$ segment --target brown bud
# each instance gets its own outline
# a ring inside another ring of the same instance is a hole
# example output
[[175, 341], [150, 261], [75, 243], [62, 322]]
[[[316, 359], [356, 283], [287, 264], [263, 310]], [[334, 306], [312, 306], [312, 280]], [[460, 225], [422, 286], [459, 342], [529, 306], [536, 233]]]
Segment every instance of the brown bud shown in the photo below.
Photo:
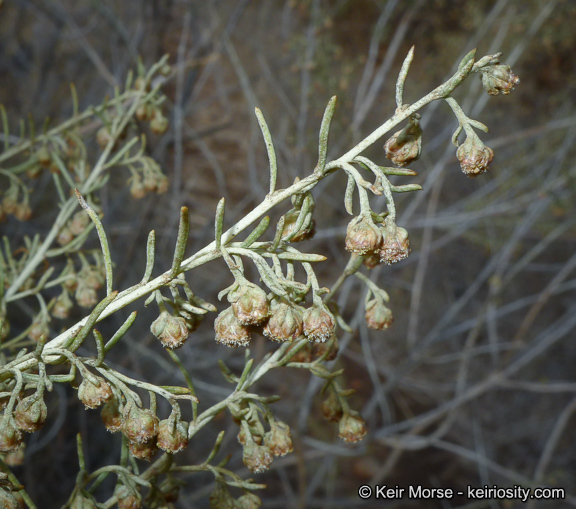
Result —
[[384, 146], [386, 153], [386, 157], [398, 166], [402, 167], [416, 160], [420, 157], [422, 140], [422, 131], [419, 124], [419, 116], [416, 114], [411, 117], [409, 124], [403, 129], [393, 134], [393, 136], [387, 140]]
[[130, 488], [124, 485], [118, 485], [115, 490], [114, 494], [117, 500], [118, 509], [140, 509], [142, 506], [142, 498], [140, 494], [137, 489]]
[[133, 198], [140, 199], [146, 196], [147, 192], [146, 186], [142, 180], [139, 176], [133, 176], [130, 181], [131, 183], [130, 192]]
[[96, 384], [87, 377], [84, 377], [78, 389], [78, 398], [84, 403], [85, 407], [93, 409], [98, 407], [113, 397], [111, 386], [101, 377], [96, 377]]
[[266, 292], [257, 286], [251, 283], [243, 283], [233, 290], [228, 295], [228, 299], [232, 304], [233, 311], [240, 324], [245, 325], [254, 325], [262, 323], [270, 314], [269, 306]]
[[335, 329], [334, 317], [325, 306], [320, 306], [314, 305], [305, 311], [303, 318], [303, 330], [305, 335], [310, 341], [319, 342], [324, 342], [334, 333]]
[[14, 451], [19, 448], [22, 442], [22, 435], [20, 431], [17, 427], [14, 419], [12, 416], [0, 415], [0, 453], [6, 453]]
[[32, 340], [38, 342], [43, 336], [46, 340], [49, 335], [49, 326], [46, 317], [39, 315], [35, 320], [32, 325], [27, 334], [28, 338]]
[[52, 161], [52, 158], [49, 151], [46, 146], [42, 146], [37, 150], [36, 155], [37, 162], [44, 167], [49, 167]]
[[74, 238], [74, 236], [68, 226], [63, 226], [60, 231], [57, 237], [57, 241], [59, 245], [64, 246], [70, 243]]
[[113, 433], [122, 430], [124, 421], [124, 418], [120, 411], [119, 407], [119, 403], [117, 398], [113, 396], [110, 400], [109, 400], [102, 406], [101, 413], [101, 417], [104, 424], [107, 430]]
[[77, 302], [79, 306], [86, 308], [91, 308], [98, 303], [98, 296], [96, 290], [87, 286], [83, 281], [82, 283], [77, 286], [74, 297]]
[[264, 335], [275, 341], [282, 342], [290, 341], [296, 339], [302, 335], [303, 329], [303, 310], [300, 306], [294, 305], [284, 302], [280, 302], [273, 307], [271, 316], [263, 330]]
[[345, 242], [347, 251], [363, 255], [377, 251], [380, 247], [382, 242], [382, 234], [379, 229], [374, 223], [371, 218], [362, 215], [355, 218], [348, 224]]
[[270, 449], [265, 445], [258, 445], [254, 440], [250, 439], [245, 444], [243, 448], [243, 461], [245, 465], [251, 472], [259, 473], [268, 469], [273, 460], [273, 455]]
[[210, 509], [238, 509], [236, 505], [234, 500], [225, 484], [221, 482], [217, 482], [216, 487], [210, 495], [209, 499]]
[[96, 136], [96, 140], [101, 149], [105, 149], [108, 144], [114, 140], [114, 138], [110, 132], [109, 128], [103, 125], [97, 132]]
[[174, 453], [179, 452], [188, 446], [188, 431], [186, 423], [183, 421], [169, 418], [160, 421], [158, 428], [157, 444], [159, 448], [167, 452]]
[[293, 448], [292, 440], [289, 426], [282, 422], [276, 421], [271, 424], [271, 430], [264, 435], [264, 443], [270, 450], [274, 456], [284, 456], [289, 453], [292, 452]]
[[383, 241], [382, 246], [379, 252], [381, 262], [389, 265], [395, 263], [408, 257], [410, 250], [410, 245], [407, 231], [403, 228], [399, 227], [391, 220], [387, 218], [385, 221], [383, 231]]
[[289, 357], [291, 351], [296, 348], [296, 343], [292, 343], [286, 353], [286, 357], [289, 358], [290, 362], [308, 363], [312, 361], [313, 347], [311, 343], [307, 343], [300, 348], [297, 352], [292, 354], [292, 357]]
[[364, 420], [359, 416], [346, 413], [341, 418], [339, 422], [339, 437], [346, 442], [354, 443], [363, 439], [367, 433], [367, 431]]
[[230, 347], [235, 347], [248, 346], [251, 338], [250, 330], [245, 326], [241, 324], [234, 313], [232, 307], [229, 307], [221, 312], [216, 319], [214, 324], [215, 330], [215, 340], [218, 342]]
[[73, 306], [73, 304], [70, 298], [67, 290], [63, 290], [56, 300], [52, 308], [51, 313], [55, 318], [64, 319], [68, 317]]
[[391, 310], [385, 306], [381, 300], [373, 299], [366, 304], [366, 309], [365, 318], [367, 326], [372, 329], [381, 330], [389, 329], [393, 322], [393, 316]]
[[518, 77], [511, 70], [509, 65], [496, 64], [480, 68], [483, 88], [490, 95], [496, 95], [500, 94], [507, 95], [511, 92], [520, 81]]
[[25, 221], [29, 220], [32, 214], [31, 208], [30, 207], [28, 203], [18, 203], [13, 213], [15, 218], [19, 220], [20, 221]]
[[42, 428], [47, 416], [47, 408], [42, 397], [41, 397], [38, 392], [30, 396], [23, 398], [16, 407], [14, 413], [14, 419], [17, 427], [22, 430], [31, 433], [37, 431]]
[[131, 442], [142, 443], [149, 441], [157, 435], [158, 431], [159, 419], [151, 410], [139, 408], [133, 403], [129, 403], [124, 411], [124, 423], [122, 431]]
[[159, 135], [163, 134], [168, 130], [169, 122], [167, 118], [163, 116], [162, 112], [158, 109], [155, 113], [153, 118], [150, 124], [150, 128], [152, 132]]
[[151, 325], [150, 329], [153, 335], [157, 337], [165, 348], [174, 349], [182, 346], [188, 337], [189, 332], [184, 318], [173, 316], [167, 311], [162, 311], [156, 320]]
[[325, 355], [324, 360], [329, 361], [334, 360], [337, 356], [339, 349], [338, 339], [336, 335], [332, 335], [330, 339], [325, 342], [321, 343], [314, 343], [313, 345], [312, 352], [314, 357], [317, 358], [321, 357]]
[[321, 410], [324, 417], [329, 421], [334, 422], [338, 422], [342, 418], [343, 412], [341, 404], [338, 398], [334, 392], [330, 390], [330, 392], [326, 399], [322, 402], [321, 406]]
[[85, 211], [81, 210], [74, 215], [70, 223], [69, 228], [71, 233], [76, 236], [84, 232], [86, 228], [90, 222], [90, 219], [88, 215]]
[[128, 444], [130, 452], [135, 458], [147, 461], [151, 461], [152, 457], [158, 452], [158, 448], [156, 444], [155, 440], [152, 439], [144, 442], [129, 441]]
[[494, 155], [493, 150], [488, 147], [475, 135], [473, 136], [468, 136], [463, 144], [460, 145], [457, 150], [457, 157], [460, 162], [462, 171], [469, 177], [474, 177], [484, 172], [489, 171], [489, 165], [493, 159]]
[[6, 339], [8, 336], [10, 332], [10, 323], [7, 317], [3, 316], [0, 316], [0, 342]]
[[[300, 209], [294, 208], [286, 213], [283, 229], [281, 236], [282, 240], [286, 239], [295, 232], [297, 223], [300, 213]], [[289, 241], [291, 242], [298, 242], [311, 239], [315, 233], [315, 224], [313, 219], [307, 222], [306, 219], [302, 226]]]

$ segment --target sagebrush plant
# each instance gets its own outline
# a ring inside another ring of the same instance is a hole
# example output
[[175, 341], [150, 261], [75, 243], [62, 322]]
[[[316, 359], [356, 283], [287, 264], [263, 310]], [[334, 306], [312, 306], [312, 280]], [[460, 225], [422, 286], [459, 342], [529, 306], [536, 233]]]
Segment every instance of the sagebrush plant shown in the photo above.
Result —
[[[387, 176], [413, 176], [417, 174], [406, 166], [421, 156], [422, 136], [418, 111], [432, 101], [445, 100], [459, 122], [452, 139], [463, 172], [471, 177], [487, 171], [494, 155], [475, 132], [488, 130], [485, 125], [468, 117], [451, 94], [469, 76], [480, 73], [484, 90], [490, 95], [507, 94], [520, 82], [507, 66], [499, 63], [499, 52], [476, 60], [474, 50], [467, 55], [451, 78], [413, 104], [404, 104], [403, 91], [414, 53], [413, 47], [404, 61], [396, 85], [396, 112], [344, 155], [330, 161], [327, 156], [330, 129], [337, 97], [330, 99], [321, 123], [316, 167], [285, 189], [276, 189], [277, 165], [273, 140], [260, 109], [255, 112], [266, 146], [270, 169], [269, 192], [258, 205], [224, 232], [225, 199], [217, 204], [213, 242], [185, 259], [190, 227], [187, 208], [182, 208], [172, 265], [154, 278], [155, 233], [150, 231], [146, 248], [141, 249], [148, 262], [141, 282], [123, 290], [115, 288], [113, 262], [101, 219], [99, 193], [108, 183], [111, 171], [126, 171], [131, 194], [136, 200], [149, 193], [165, 193], [169, 184], [159, 165], [145, 153], [145, 129], [161, 135], [168, 128], [162, 86], [172, 75], [167, 56], [149, 69], [140, 66], [124, 87], [100, 105], [80, 113], [73, 88], [73, 113], [69, 120], [49, 130], [47, 122], [40, 135], [31, 122], [12, 145], [7, 117], [3, 109], [4, 149], [0, 157], [3, 184], [0, 214], [25, 221], [34, 215], [29, 198], [29, 181], [49, 171], [54, 188], [43, 191], [57, 196], [58, 209], [48, 234], [3, 239], [0, 255], [1, 420], [0, 447], [5, 474], [0, 489], [2, 507], [36, 506], [8, 467], [23, 450], [24, 432], [33, 433], [42, 427], [49, 413], [43, 396], [58, 383], [72, 384], [85, 408], [100, 408], [105, 428], [124, 435], [118, 462], [89, 473], [84, 462], [82, 443], [90, 438], [78, 436], [79, 475], [66, 507], [171, 507], [177, 501], [182, 473], [211, 472], [216, 482], [210, 501], [213, 507], [259, 507], [260, 501], [253, 491], [265, 487], [226, 469], [227, 460], [215, 461], [225, 434], [221, 431], [208, 457], [195, 464], [179, 464], [177, 453], [193, 443], [199, 430], [212, 423], [215, 415], [227, 409], [236, 423], [245, 466], [254, 474], [266, 470], [275, 458], [290, 453], [293, 448], [289, 426], [275, 417], [273, 403], [279, 398], [251, 391], [257, 381], [279, 367], [303, 369], [324, 380], [322, 414], [337, 425], [340, 438], [349, 444], [362, 440], [368, 432], [364, 420], [351, 406], [352, 391], [338, 381], [342, 371], [325, 364], [338, 356], [338, 328], [350, 331], [334, 299], [346, 278], [356, 276], [366, 285], [365, 316], [368, 327], [385, 331], [393, 322], [388, 293], [362, 272], [381, 264], [393, 264], [410, 256], [409, 232], [397, 224], [394, 194], [421, 190], [417, 184], [393, 185]], [[97, 323], [138, 300], [159, 310], [149, 328], [188, 382], [186, 387], [162, 386], [130, 377], [106, 363], [106, 355], [129, 333], [137, 313], [130, 314], [116, 333], [106, 339], [95, 327]], [[261, 334], [279, 346], [257, 363], [246, 348], [245, 365], [239, 376], [220, 362], [223, 375], [235, 387], [228, 396], [209, 408], [203, 408], [192, 382], [193, 367], [182, 364], [175, 350], [183, 345], [207, 315], [214, 320], [215, 344], [248, 348], [253, 334]], [[294, 247], [314, 234], [314, 187], [340, 169], [349, 179], [343, 195], [344, 208], [353, 217], [348, 225], [344, 247], [350, 258], [330, 288], [321, 285], [313, 266], [326, 258]], [[222, 258], [235, 281], [217, 295], [204, 295], [184, 277], [195, 268]], [[387, 139], [382, 155], [395, 165], [388, 167], [361, 154], [405, 120], [407, 124]], [[50, 322], [67, 319], [76, 305], [91, 312], [55, 337], [50, 337]], [[11, 316], [21, 302], [36, 310], [25, 330], [10, 329]], [[108, 476], [115, 476], [116, 487], [106, 500], [95, 501], [95, 492]], [[291, 207], [272, 229], [267, 213], [291, 199]], [[89, 164], [86, 144], [94, 138], [101, 150], [96, 162]], [[372, 210], [369, 194], [386, 197], [386, 210]], [[95, 229], [101, 246], [97, 251], [84, 248]], [[169, 415], [159, 415], [157, 397], [164, 398], [171, 408]], [[250, 280], [244, 264], [253, 264], [260, 278]], [[185, 420], [180, 404], [191, 403], [191, 421]], [[94, 348], [94, 356], [79, 355], [79, 347]], [[230, 305], [218, 311], [215, 298]], [[298, 282], [299, 265], [307, 277]], [[229, 487], [243, 494], [234, 499]], [[354, 213], [356, 196], [360, 213]], [[270, 228], [269, 240], [261, 240]], [[244, 240], [235, 239], [247, 230]]]

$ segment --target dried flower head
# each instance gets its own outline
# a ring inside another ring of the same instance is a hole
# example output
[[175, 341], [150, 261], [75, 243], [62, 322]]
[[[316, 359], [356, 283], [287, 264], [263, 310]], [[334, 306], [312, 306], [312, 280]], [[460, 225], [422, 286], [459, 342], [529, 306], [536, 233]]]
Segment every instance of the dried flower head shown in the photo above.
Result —
[[334, 334], [335, 328], [335, 321], [333, 316], [325, 306], [314, 305], [305, 311], [303, 318], [303, 328], [305, 336], [311, 341], [318, 342], [324, 342]]
[[367, 429], [364, 421], [361, 417], [347, 413], [346, 413], [340, 418], [339, 425], [339, 437], [346, 442], [353, 443], [357, 442], [363, 439], [367, 433]]
[[386, 153], [386, 157], [398, 166], [402, 167], [418, 159], [421, 153], [422, 137], [422, 130], [419, 124], [419, 115], [415, 113], [410, 119], [409, 123], [401, 130], [393, 134], [386, 142], [384, 146]]
[[466, 141], [457, 148], [457, 157], [460, 162], [462, 171], [469, 177], [474, 177], [484, 172], [489, 171], [489, 165], [493, 159], [494, 155], [493, 150], [488, 147], [475, 135], [466, 137]]
[[47, 416], [47, 407], [41, 395], [37, 391], [36, 393], [21, 400], [16, 407], [14, 413], [14, 419], [17, 427], [22, 430], [31, 433], [39, 430], [43, 426]]
[[384, 304], [380, 299], [371, 299], [366, 305], [366, 309], [365, 318], [367, 326], [372, 329], [381, 330], [389, 329], [393, 322], [393, 318], [392, 311], [387, 307]]
[[83, 233], [90, 222], [90, 219], [87, 213], [83, 209], [75, 214], [70, 222], [69, 227], [70, 232], [74, 235], [77, 236]]
[[159, 419], [151, 410], [140, 408], [135, 404], [130, 401], [124, 410], [124, 421], [122, 429], [125, 436], [132, 442], [142, 444], [154, 438], [158, 433]]
[[188, 337], [189, 333], [185, 318], [173, 316], [167, 311], [162, 311], [156, 320], [151, 325], [150, 329], [153, 335], [157, 337], [165, 348], [173, 349], [181, 347]]
[[48, 338], [50, 332], [47, 318], [43, 314], [39, 314], [36, 318], [28, 332], [27, 337], [34, 341], [39, 341], [43, 336], [45, 340]]
[[302, 335], [303, 329], [303, 309], [299, 306], [290, 304], [286, 302], [280, 302], [272, 306], [272, 314], [263, 331], [264, 335], [275, 341], [282, 342], [290, 341], [296, 339]]
[[380, 230], [374, 223], [371, 218], [364, 215], [360, 215], [352, 220], [348, 225], [346, 239], [345, 238], [346, 249], [351, 252], [363, 255], [376, 251], [380, 248], [382, 241], [382, 234]]
[[323, 401], [321, 405], [321, 410], [324, 417], [329, 421], [334, 422], [338, 422], [342, 418], [343, 412], [341, 404], [337, 396], [334, 391], [330, 391], [328, 396]]
[[129, 487], [125, 485], [118, 485], [115, 490], [114, 494], [117, 500], [118, 509], [140, 509], [142, 506], [142, 499], [141, 495], [134, 485], [134, 487]]
[[93, 409], [99, 407], [107, 401], [112, 398], [113, 394], [110, 386], [102, 377], [94, 377], [96, 381], [92, 381], [89, 377], [84, 377], [78, 389], [78, 398], [84, 403], [85, 407]]
[[289, 453], [292, 452], [293, 448], [292, 440], [289, 425], [279, 421], [274, 421], [271, 425], [271, 430], [264, 435], [264, 443], [270, 450], [274, 456], [284, 456]]
[[230, 306], [219, 314], [215, 321], [214, 325], [216, 334], [215, 339], [218, 342], [230, 347], [235, 347], [248, 346], [251, 338], [250, 330], [239, 322], [231, 306]]
[[262, 323], [269, 316], [270, 312], [267, 296], [265, 291], [252, 283], [247, 282], [241, 284], [228, 294], [228, 299], [232, 304], [233, 311], [240, 324], [245, 325], [254, 325]]
[[158, 447], [166, 452], [175, 453], [180, 451], [187, 447], [188, 443], [188, 431], [186, 423], [183, 421], [172, 418], [161, 420], [158, 427], [157, 443]]
[[315, 222], [312, 218], [308, 221], [305, 220], [301, 227], [296, 231], [297, 224], [300, 213], [300, 209], [296, 208], [293, 208], [285, 214], [284, 218], [285, 218], [283, 229], [281, 236], [282, 240], [286, 239], [295, 232], [297, 232], [291, 237], [290, 242], [298, 242], [311, 239], [315, 233]]
[[244, 445], [243, 450], [243, 461], [245, 465], [251, 472], [259, 473], [268, 469], [273, 460], [273, 455], [270, 449], [265, 445], [258, 445], [255, 441], [250, 438]]
[[152, 457], [158, 452], [158, 448], [156, 444], [155, 440], [152, 439], [144, 442], [130, 441], [128, 443], [130, 453], [136, 458], [147, 461], [151, 461]]
[[519, 78], [511, 70], [510, 65], [497, 64], [487, 66], [480, 69], [481, 73], [482, 83], [484, 90], [490, 95], [497, 95], [499, 94], [508, 95], [520, 82]]
[[379, 252], [380, 260], [383, 263], [390, 265], [406, 258], [410, 252], [410, 245], [407, 231], [403, 228], [397, 226], [393, 221], [388, 218], [385, 219], [383, 230], [383, 239], [382, 246]]
[[73, 308], [73, 304], [71, 300], [67, 290], [63, 289], [62, 293], [57, 298], [51, 311], [52, 315], [56, 318], [60, 319], [64, 319], [68, 317], [72, 308]]
[[119, 400], [115, 397], [113, 397], [105, 403], [102, 407], [101, 412], [101, 417], [104, 424], [107, 430], [113, 433], [122, 430], [124, 422], [124, 418], [120, 410], [119, 405]]

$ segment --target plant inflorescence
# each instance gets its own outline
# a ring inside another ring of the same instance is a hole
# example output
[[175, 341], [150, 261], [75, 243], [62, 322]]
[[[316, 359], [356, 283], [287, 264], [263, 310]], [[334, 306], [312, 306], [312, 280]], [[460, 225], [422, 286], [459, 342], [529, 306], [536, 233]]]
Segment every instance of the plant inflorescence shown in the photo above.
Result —
[[[278, 166], [272, 136], [260, 109], [255, 112], [266, 146], [270, 169], [269, 190], [259, 205], [224, 229], [226, 201], [217, 203], [213, 242], [186, 258], [190, 228], [188, 210], [183, 207], [171, 266], [155, 277], [155, 232], [150, 233], [145, 251], [146, 267], [140, 283], [122, 290], [116, 287], [113, 262], [102, 216], [99, 192], [108, 184], [111, 171], [126, 173], [131, 195], [137, 200], [148, 193], [164, 193], [169, 183], [157, 162], [146, 153], [145, 129], [159, 136], [168, 129], [162, 86], [172, 73], [166, 57], [149, 69], [142, 67], [100, 105], [80, 112], [74, 88], [71, 119], [55, 127], [23, 125], [13, 144], [7, 116], [2, 108], [4, 149], [0, 156], [0, 176], [3, 182], [0, 216], [26, 221], [35, 216], [30, 204], [30, 181], [49, 173], [57, 203], [49, 232], [17, 239], [4, 237], [0, 252], [0, 449], [5, 467], [23, 448], [24, 434], [39, 431], [49, 415], [44, 395], [58, 384], [72, 384], [85, 408], [99, 409], [106, 429], [123, 434], [118, 463], [89, 472], [83, 454], [82, 439], [78, 436], [79, 474], [67, 507], [168, 507], [176, 500], [181, 482], [178, 473], [210, 472], [217, 484], [210, 498], [213, 507], [258, 507], [260, 502], [253, 490], [264, 487], [225, 468], [227, 459], [215, 462], [225, 435], [220, 432], [209, 456], [195, 464], [179, 464], [178, 454], [225, 409], [236, 422], [245, 466], [254, 474], [266, 470], [275, 459], [293, 450], [290, 427], [275, 416], [272, 405], [278, 398], [253, 391], [256, 382], [278, 367], [303, 369], [324, 380], [322, 414], [337, 425], [340, 438], [349, 444], [362, 440], [367, 432], [366, 423], [350, 405], [351, 390], [341, 386], [341, 372], [328, 363], [338, 355], [338, 328], [352, 332], [334, 299], [346, 278], [357, 277], [365, 286], [365, 319], [371, 329], [386, 330], [393, 322], [388, 293], [362, 272], [378, 265], [398, 263], [410, 255], [409, 233], [397, 223], [394, 194], [421, 190], [418, 184], [392, 185], [389, 176], [416, 176], [407, 166], [421, 156], [423, 132], [418, 111], [429, 103], [443, 99], [459, 121], [452, 140], [463, 172], [471, 178], [487, 171], [494, 155], [475, 132], [488, 130], [484, 124], [468, 117], [451, 93], [472, 74], [480, 74], [485, 92], [492, 95], [509, 93], [519, 81], [509, 67], [499, 63], [499, 53], [476, 60], [474, 50], [464, 57], [453, 77], [411, 105], [403, 103], [404, 86], [415, 51], [411, 49], [396, 80], [396, 112], [349, 151], [335, 159], [328, 159], [329, 134], [337, 103], [334, 96], [328, 103], [320, 126], [317, 166], [285, 189], [277, 189]], [[159, 311], [149, 328], [187, 381], [187, 386], [163, 386], [133, 378], [107, 363], [107, 354], [130, 332], [137, 313], [130, 314], [118, 330], [106, 338], [96, 327], [97, 323], [139, 300]], [[258, 362], [246, 349], [244, 370], [237, 375], [221, 361], [222, 374], [234, 387], [228, 396], [207, 409], [197, 398], [189, 367], [184, 365], [177, 353], [205, 318], [213, 315], [215, 346], [249, 347], [254, 335], [262, 335], [278, 345]], [[297, 248], [299, 242], [312, 237], [315, 228], [313, 191], [317, 184], [340, 170], [348, 177], [343, 197], [344, 208], [351, 216], [343, 248], [349, 253], [349, 260], [330, 288], [322, 286], [314, 267], [326, 257]], [[185, 278], [194, 268], [222, 259], [234, 282], [216, 296], [229, 304], [218, 312], [213, 295], [205, 295]], [[10, 471], [3, 475], [0, 493], [3, 507], [17, 507], [20, 498], [33, 508], [34, 503]], [[364, 156], [365, 150], [405, 121], [404, 127], [393, 133], [385, 143], [382, 157], [391, 160], [392, 167]], [[11, 327], [11, 317], [21, 302], [36, 310], [27, 327]], [[54, 322], [66, 321], [78, 307], [90, 310], [85, 317], [54, 335]], [[106, 500], [96, 501], [95, 492], [108, 476], [116, 476], [116, 487]], [[292, 205], [273, 227], [268, 213], [288, 200]], [[386, 196], [386, 210], [373, 210], [369, 195]], [[94, 165], [88, 163], [87, 145], [94, 140], [100, 151]], [[86, 243], [96, 229], [100, 249], [86, 249]], [[161, 415], [159, 397], [167, 403], [170, 413]], [[259, 277], [250, 279], [247, 264], [252, 265]], [[191, 404], [189, 420], [181, 404]], [[229, 488], [242, 490], [237, 499]], [[152, 462], [145, 467], [135, 459]]]

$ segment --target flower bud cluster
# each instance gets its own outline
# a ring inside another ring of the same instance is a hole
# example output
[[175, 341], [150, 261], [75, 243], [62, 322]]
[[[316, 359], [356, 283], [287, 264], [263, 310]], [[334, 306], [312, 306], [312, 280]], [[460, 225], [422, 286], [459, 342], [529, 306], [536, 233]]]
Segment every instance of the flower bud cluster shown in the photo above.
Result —
[[15, 185], [9, 187], [5, 193], [2, 201], [0, 204], [0, 222], [4, 220], [7, 215], [13, 215], [18, 221], [25, 221], [29, 220], [32, 214], [28, 198], [28, 191], [25, 191], [21, 202], [19, 199], [19, 188]]
[[102, 408], [101, 417], [106, 428], [111, 432], [121, 431], [128, 440], [130, 450], [133, 456], [140, 459], [150, 460], [159, 448], [166, 452], [175, 453], [180, 451], [188, 446], [188, 427], [174, 411], [167, 419], [161, 420], [149, 409], [139, 407], [132, 401], [122, 404], [116, 397], [112, 397]]
[[410, 252], [410, 245], [407, 231], [399, 226], [388, 216], [381, 225], [376, 226], [371, 217], [360, 215], [353, 219], [348, 226], [345, 242], [347, 251], [364, 256], [363, 264], [372, 269], [380, 263], [390, 264], [395, 263], [406, 258]]
[[323, 305], [313, 305], [310, 309], [306, 309], [285, 299], [276, 299], [270, 304], [267, 294], [259, 287], [247, 281], [237, 285], [229, 292], [228, 296], [231, 306], [220, 313], [215, 322], [216, 341], [231, 347], [248, 346], [254, 326], [263, 326], [262, 333], [273, 341], [282, 342], [288, 342], [303, 336], [314, 342], [325, 342], [335, 331], [335, 319], [328, 309]]
[[98, 298], [97, 291], [103, 286], [105, 279], [102, 266], [96, 266], [86, 265], [77, 273], [77, 285], [75, 289], [75, 298], [79, 306], [86, 308], [90, 308], [98, 303]]
[[169, 183], [169, 179], [162, 173], [160, 168], [152, 158], [148, 157], [141, 157], [140, 161], [142, 165], [141, 173], [134, 172], [132, 176], [128, 181], [130, 184], [130, 192], [133, 198], [137, 199], [141, 199], [149, 193], [154, 192], [157, 194], [164, 194], [168, 189]]

